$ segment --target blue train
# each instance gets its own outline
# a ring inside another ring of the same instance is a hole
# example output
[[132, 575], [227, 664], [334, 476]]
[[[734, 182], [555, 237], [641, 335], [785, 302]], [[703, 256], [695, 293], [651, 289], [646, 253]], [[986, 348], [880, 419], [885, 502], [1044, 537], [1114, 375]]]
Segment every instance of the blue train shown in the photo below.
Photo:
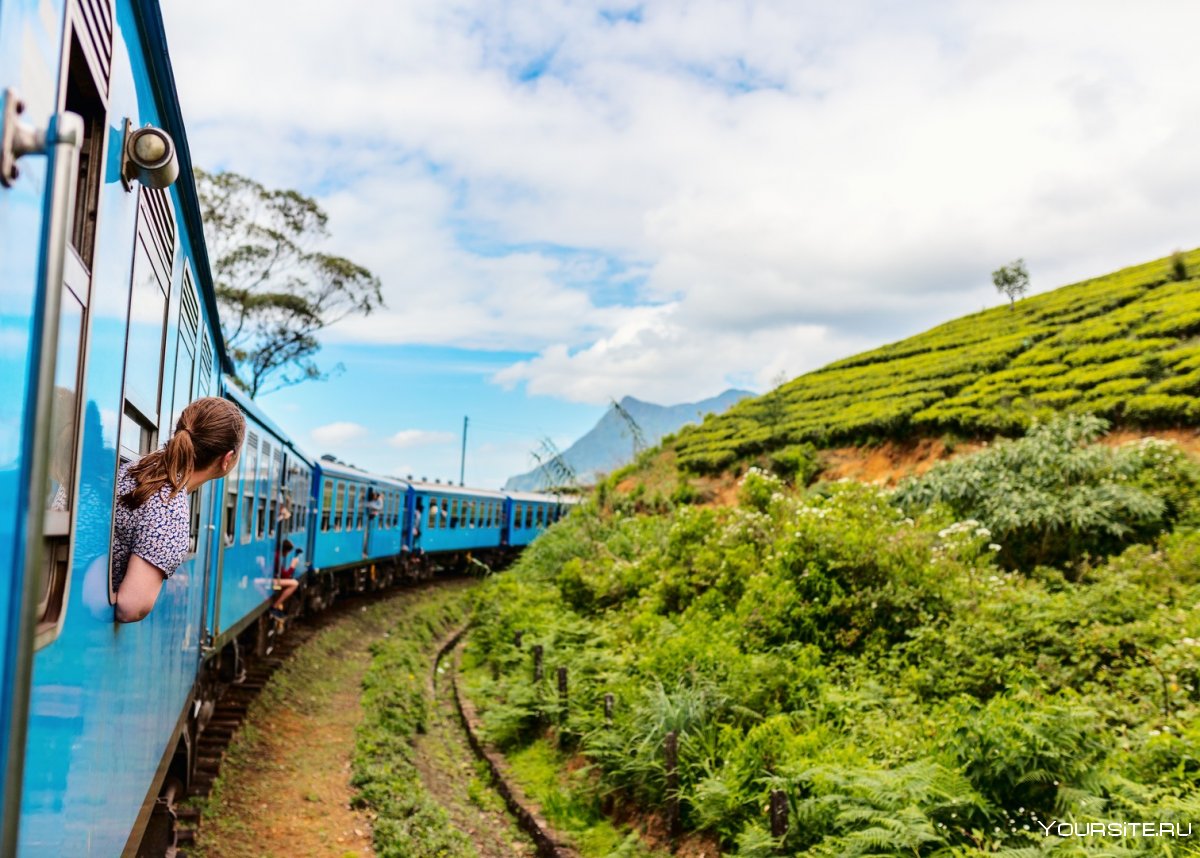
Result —
[[[322, 610], [345, 591], [363, 591], [518, 549], [564, 514], [569, 501], [548, 495], [502, 493], [389, 478], [311, 457], [229, 382], [233, 370], [223, 345], [188, 147], [156, 0], [0, 0], [0, 552], [0, 856], [101, 856], [171, 854], [173, 801], [186, 794], [195, 771], [195, 749], [223, 689], [243, 675], [242, 663], [262, 652], [274, 624], [265, 616], [284, 539], [305, 551], [297, 610]], [[204, 394], [226, 396], [244, 409], [249, 428], [236, 473], [205, 484], [191, 496], [190, 552], [142, 623], [115, 624], [110, 561], [117, 468], [162, 444], [185, 404]]]

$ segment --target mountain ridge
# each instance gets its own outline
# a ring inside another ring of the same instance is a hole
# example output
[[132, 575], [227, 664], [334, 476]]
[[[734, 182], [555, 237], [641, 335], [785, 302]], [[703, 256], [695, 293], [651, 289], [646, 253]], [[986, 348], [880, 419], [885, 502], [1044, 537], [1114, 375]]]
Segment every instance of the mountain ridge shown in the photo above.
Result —
[[[561, 453], [561, 460], [585, 483], [593, 482], [598, 474], [606, 473], [633, 461], [635, 443], [629, 426], [616, 406], [610, 406], [596, 425]], [[646, 446], [653, 447], [665, 436], [691, 423], [699, 423], [708, 414], [721, 414], [740, 401], [755, 395], [748, 391], [732, 388], [702, 401], [666, 406], [644, 401], [628, 395], [615, 404], [631, 416], [642, 432]], [[545, 488], [555, 480], [545, 467], [540, 466], [527, 472], [509, 477], [503, 488], [509, 491], [532, 491]]]

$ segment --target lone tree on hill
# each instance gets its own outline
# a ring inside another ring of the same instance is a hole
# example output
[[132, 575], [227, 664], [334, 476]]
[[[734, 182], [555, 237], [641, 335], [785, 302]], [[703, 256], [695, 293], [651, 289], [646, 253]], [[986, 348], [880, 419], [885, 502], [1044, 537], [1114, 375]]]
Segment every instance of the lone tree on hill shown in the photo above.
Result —
[[329, 373], [320, 369], [313, 358], [320, 348], [316, 335], [323, 329], [351, 314], [368, 314], [384, 305], [379, 280], [371, 271], [343, 257], [328, 254], [317, 249], [328, 236], [327, 215], [313, 199], [293, 190], [269, 189], [254, 180], [231, 172], [208, 173], [197, 169], [196, 178], [226, 345], [238, 371], [239, 381], [251, 398], [305, 381], [328, 378]]
[[992, 273], [992, 280], [997, 289], [1010, 299], [1010, 309], [1015, 310], [1015, 300], [1025, 294], [1029, 285], [1029, 276], [1023, 259], [1018, 259], [1006, 265], [1002, 266]]

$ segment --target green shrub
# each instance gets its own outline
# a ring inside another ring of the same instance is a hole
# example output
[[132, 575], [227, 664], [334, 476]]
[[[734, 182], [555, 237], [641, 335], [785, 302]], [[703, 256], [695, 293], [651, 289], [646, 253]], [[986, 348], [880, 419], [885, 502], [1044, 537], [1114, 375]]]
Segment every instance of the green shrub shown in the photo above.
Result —
[[896, 502], [911, 513], [944, 504], [958, 519], [976, 519], [989, 528], [1003, 562], [1011, 568], [1029, 568], [1041, 564], [1077, 563], [1085, 557], [1109, 554], [1134, 541], [1147, 539], [1171, 525], [1173, 514], [1165, 500], [1161, 481], [1147, 482], [1146, 472], [1160, 467], [1169, 471], [1171, 479], [1187, 471], [1183, 457], [1152, 463], [1136, 448], [1114, 449], [1094, 443], [1108, 426], [1103, 420], [1087, 415], [1072, 415], [1034, 426], [1026, 437], [1015, 441], [1001, 441], [983, 452], [936, 465], [925, 476], [905, 482], [897, 492]]

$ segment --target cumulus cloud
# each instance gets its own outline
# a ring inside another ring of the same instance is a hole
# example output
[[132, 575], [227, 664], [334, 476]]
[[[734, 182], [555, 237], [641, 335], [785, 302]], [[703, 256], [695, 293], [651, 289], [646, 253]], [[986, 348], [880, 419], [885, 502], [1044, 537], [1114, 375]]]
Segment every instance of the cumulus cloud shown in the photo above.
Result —
[[310, 433], [313, 440], [319, 444], [326, 445], [340, 445], [364, 438], [368, 435], [369, 431], [366, 427], [357, 423], [345, 421], [339, 421], [314, 428]]
[[392, 435], [387, 442], [390, 446], [401, 449], [446, 443], [455, 440], [455, 436], [450, 433], [413, 429], [399, 431]]
[[357, 340], [537, 352], [496, 375], [496, 382], [587, 402], [627, 393], [672, 401], [795, 371], [999, 301], [988, 272], [1018, 255], [1027, 259], [1037, 288], [1047, 288], [1196, 243], [1194, 225], [1200, 218], [1200, 166], [1193, 153], [1200, 120], [1188, 109], [1200, 63], [1191, 35], [1200, 23], [1200, 7], [1176, 3], [919, 2], [883, 8], [867, 1], [832, 4], [666, 0], [607, 10], [563, 0], [498, 4], [481, 0], [350, 5], [371, 14], [372, 27], [342, 7], [268, 0], [163, 1], [197, 163], [230, 167], [317, 195], [331, 212], [337, 250], [368, 265], [383, 277], [388, 310], [347, 322], [331, 335]]

